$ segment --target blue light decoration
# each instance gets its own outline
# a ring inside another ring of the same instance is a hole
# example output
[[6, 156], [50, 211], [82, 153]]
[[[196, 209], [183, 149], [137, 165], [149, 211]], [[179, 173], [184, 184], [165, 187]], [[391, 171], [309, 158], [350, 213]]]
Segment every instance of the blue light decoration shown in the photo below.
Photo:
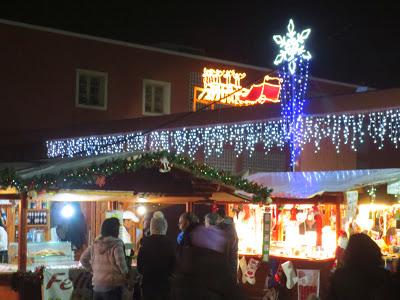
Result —
[[283, 129], [286, 142], [289, 142], [291, 157], [290, 161], [293, 168], [295, 165], [296, 159], [300, 153], [302, 141], [302, 121], [304, 105], [306, 101], [305, 96], [307, 90], [309, 73], [309, 62], [311, 58], [310, 52], [305, 49], [304, 45], [305, 41], [311, 33], [311, 29], [306, 29], [299, 33], [294, 30], [295, 26], [291, 18], [287, 27], [288, 31], [284, 36], [274, 34], [273, 39], [280, 47], [280, 51], [274, 60], [274, 64], [279, 66], [279, 77], [283, 79], [283, 83], [281, 89], [281, 115], [283, 123]]

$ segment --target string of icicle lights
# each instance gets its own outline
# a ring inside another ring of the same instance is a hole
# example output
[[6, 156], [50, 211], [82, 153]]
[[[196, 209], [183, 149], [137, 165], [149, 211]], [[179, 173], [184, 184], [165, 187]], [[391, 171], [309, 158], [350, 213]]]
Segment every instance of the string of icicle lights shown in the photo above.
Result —
[[[232, 124], [154, 131], [145, 135], [140, 132], [105, 136], [95, 136], [65, 139], [61, 140], [50, 140], [46, 142], [48, 158], [63, 157], [88, 156], [103, 154], [109, 154], [136, 151], [158, 151], [163, 150], [172, 151], [178, 154], [186, 153], [193, 158], [197, 151], [204, 151], [205, 156], [216, 155], [221, 155], [226, 144], [232, 145], [237, 156], [246, 151], [251, 156], [257, 144], [261, 144], [264, 148], [266, 154], [273, 148], [283, 149], [285, 145], [285, 133], [281, 119], [272, 121], [237, 124]], [[307, 144], [313, 144], [315, 153], [319, 151], [322, 140], [327, 139], [335, 146], [338, 153], [344, 145], [350, 145], [352, 150], [357, 151], [358, 147], [368, 138], [372, 139], [379, 149], [383, 147], [385, 142], [390, 142], [397, 148], [400, 141], [400, 108], [391, 110], [366, 113], [302, 117], [298, 127], [298, 144], [301, 149]]]

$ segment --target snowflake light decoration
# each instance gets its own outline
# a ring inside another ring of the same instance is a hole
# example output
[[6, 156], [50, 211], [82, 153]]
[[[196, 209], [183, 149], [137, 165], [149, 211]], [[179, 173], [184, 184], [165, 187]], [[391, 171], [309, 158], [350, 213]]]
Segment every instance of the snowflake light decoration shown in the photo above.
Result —
[[301, 33], [297, 33], [294, 29], [295, 28], [294, 23], [291, 18], [287, 27], [288, 31], [285, 36], [277, 35], [273, 35], [273, 40], [278, 44], [280, 48], [280, 53], [276, 57], [274, 61], [274, 65], [278, 65], [285, 61], [289, 62], [289, 69], [292, 75], [294, 74], [296, 69], [296, 59], [298, 56], [306, 60], [311, 60], [311, 55], [309, 51], [305, 50], [304, 44], [311, 32], [311, 29], [304, 29]]

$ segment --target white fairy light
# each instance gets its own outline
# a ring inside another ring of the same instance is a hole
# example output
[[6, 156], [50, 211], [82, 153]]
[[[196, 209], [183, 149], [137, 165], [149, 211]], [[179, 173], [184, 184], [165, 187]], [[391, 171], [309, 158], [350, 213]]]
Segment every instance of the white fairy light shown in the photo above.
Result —
[[[262, 145], [266, 154], [273, 148], [284, 149], [286, 138], [286, 132], [282, 120], [261, 121], [238, 124], [212, 125], [194, 128], [188, 128], [154, 131], [145, 135], [140, 132], [103, 136], [95, 136], [46, 141], [47, 153], [49, 158], [62, 157], [89, 156], [137, 151], [155, 151], [164, 150], [181, 154], [185, 153], [194, 158], [197, 152], [203, 151], [206, 157], [213, 155], [220, 156], [227, 145], [233, 146], [236, 157], [245, 152], [250, 156], [254, 153], [256, 145]], [[357, 151], [366, 138], [371, 138], [378, 149], [382, 149], [386, 143], [390, 143], [397, 148], [400, 142], [400, 108], [386, 111], [337, 115], [331, 114], [323, 116], [309, 116], [300, 118], [296, 128], [299, 134], [295, 142], [301, 150], [308, 144], [313, 145], [315, 153], [320, 151], [322, 139], [330, 141], [338, 153], [347, 144], [353, 151]]]

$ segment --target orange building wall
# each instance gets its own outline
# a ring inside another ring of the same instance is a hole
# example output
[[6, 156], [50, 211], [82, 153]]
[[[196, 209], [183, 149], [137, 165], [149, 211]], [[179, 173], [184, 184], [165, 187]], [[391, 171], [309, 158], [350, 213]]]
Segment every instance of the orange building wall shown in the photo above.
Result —
[[[72, 125], [104, 121], [136, 118], [142, 116], [142, 94], [143, 78], [171, 82], [171, 113], [187, 112], [191, 107], [189, 102], [190, 94], [189, 86], [190, 72], [202, 72], [204, 67], [224, 68], [235, 69], [239, 72], [246, 72], [247, 76], [243, 81], [244, 85], [262, 79], [268, 69], [247, 66], [226, 65], [206, 57], [190, 57], [178, 54], [171, 54], [108, 42], [6, 24], [0, 22], [0, 38], [3, 42], [2, 47], [0, 81], [0, 94], [3, 113], [0, 119], [0, 130], [31, 130], [49, 128], [65, 128]], [[104, 72], [108, 73], [108, 107], [106, 111], [80, 108], [75, 108], [76, 68]], [[325, 90], [329, 94], [351, 93], [355, 86], [337, 84], [324, 81], [318, 83], [318, 91]]]
[[314, 144], [309, 144], [304, 147], [304, 151], [302, 151], [296, 171], [319, 171], [338, 170], [357, 169], [357, 152], [352, 151], [349, 146], [343, 147], [338, 155], [335, 148], [329, 141], [325, 140], [321, 142], [320, 152], [314, 153]]

